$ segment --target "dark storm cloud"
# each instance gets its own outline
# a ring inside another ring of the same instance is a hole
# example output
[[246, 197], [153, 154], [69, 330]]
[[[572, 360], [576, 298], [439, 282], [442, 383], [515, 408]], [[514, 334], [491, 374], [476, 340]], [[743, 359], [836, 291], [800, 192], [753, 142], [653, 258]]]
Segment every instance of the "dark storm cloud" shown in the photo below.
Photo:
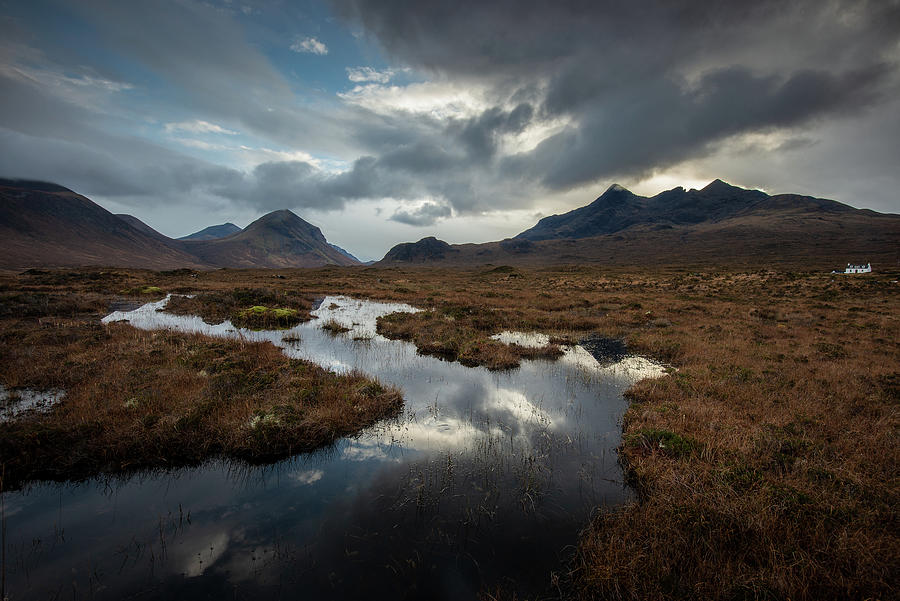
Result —
[[[451, 204], [443, 207], [449, 212], [450, 206], [462, 212], [513, 206], [517, 194], [507, 194], [510, 187], [517, 188], [520, 177], [513, 173], [497, 174], [498, 141], [502, 135], [519, 133], [530, 122], [534, 111], [530, 105], [523, 103], [508, 111], [493, 107], [467, 119], [458, 118], [443, 120], [420, 114], [380, 115], [366, 113], [354, 121], [356, 140], [373, 153], [359, 158], [344, 172], [337, 174], [322, 172], [303, 163], [262, 164], [246, 181], [247, 187], [234, 191], [223, 190], [223, 195], [241, 198], [262, 209], [277, 208], [277, 202], [288, 194], [309, 200], [309, 204], [292, 205], [339, 209], [353, 200], [389, 198], [404, 200], [416, 200], [426, 197], [442, 198]], [[423, 214], [400, 212], [395, 220], [405, 223], [420, 222], [424, 224], [449, 215], [444, 213], [429, 216], [427, 211]], [[285, 193], [265, 193], [257, 183], [265, 181], [277, 182], [276, 187]]]
[[[484, 207], [484, 198], [490, 198], [493, 184], [491, 180], [481, 180], [482, 171], [464, 167], [470, 163], [468, 158], [436, 159], [434, 164], [424, 165], [415, 153], [396, 152], [382, 157], [365, 156], [358, 159], [347, 170], [337, 173], [326, 172], [302, 161], [267, 162], [259, 165], [249, 173], [243, 174], [226, 186], [209, 185], [209, 190], [215, 194], [256, 209], [267, 211], [287, 207], [310, 208], [322, 211], [341, 210], [349, 203], [362, 199], [381, 199], [416, 200], [426, 197], [442, 198], [447, 202], [426, 203], [422, 211], [400, 211], [394, 220], [406, 223], [433, 223], [436, 219], [450, 216], [451, 208], [472, 212]], [[439, 164], [441, 169], [432, 169]]]
[[878, 99], [879, 85], [890, 71], [883, 63], [863, 69], [842, 73], [807, 70], [796, 72], [784, 80], [775, 76], [758, 77], [745, 68], [728, 68], [705, 74], [692, 89], [685, 90], [664, 79], [647, 81], [641, 88], [641, 95], [609, 94], [602, 106], [585, 108], [579, 115], [578, 125], [544, 141], [533, 153], [507, 161], [506, 166], [514, 171], [543, 172], [542, 183], [552, 189], [563, 189], [592, 181], [609, 174], [638, 174], [647, 169], [665, 167], [708, 152], [710, 143], [733, 134], [798, 126], [827, 115], [834, 116], [856, 110]]
[[246, 174], [239, 174], [235, 180], [222, 187], [213, 181], [209, 183], [209, 190], [215, 194], [256, 209], [268, 211], [287, 207], [296, 208], [310, 208], [322, 211], [342, 210], [346, 203], [365, 198], [401, 197], [416, 185], [414, 181], [380, 168], [376, 159], [366, 156], [356, 160], [347, 171], [336, 173], [328, 173], [304, 161], [282, 161], [262, 163]]
[[459, 138], [466, 148], [470, 157], [474, 160], [484, 160], [492, 158], [496, 151], [497, 135], [508, 133], [519, 133], [527, 127], [531, 121], [534, 111], [530, 104], [522, 103], [510, 112], [505, 112], [496, 107], [486, 110], [479, 116], [462, 123], [458, 133]]
[[427, 202], [418, 208], [413, 210], [397, 210], [389, 219], [397, 222], [415, 226], [428, 226], [433, 225], [441, 219], [449, 217], [453, 214], [450, 207], [444, 204], [432, 202]]
[[[743, 58], [750, 54], [761, 55], [769, 66], [825, 57], [862, 60], [895, 41], [900, 25], [896, 0], [851, 1], [784, 0], [725, 0], [715, 3], [692, 0], [637, 0], [630, 2], [579, 0], [497, 0], [485, 3], [479, 0], [331, 0], [340, 14], [361, 26], [391, 53], [409, 64], [461, 75], [496, 78], [505, 74], [547, 76], [557, 67], [580, 64], [586, 72], [630, 74], [638, 78], [699, 56], [726, 53]], [[780, 52], [789, 46], [796, 50], [788, 56]]]
[[423, 177], [437, 175], [449, 168], [456, 168], [468, 161], [461, 149], [449, 147], [445, 140], [437, 138], [429, 139], [425, 138], [392, 148], [383, 154], [378, 161], [379, 166], [398, 172], [404, 172], [418, 175]]
[[[508, 127], [496, 121], [511, 98], [539, 96], [537, 112], [525, 103], [516, 119], [507, 113], [511, 131], [544, 119], [566, 119], [571, 125], [528, 152], [497, 160], [498, 175], [511, 185], [531, 181], [550, 189], [567, 189], [607, 178], [637, 176], [713, 152], [733, 135], [802, 129], [818, 122], [878, 109], [882, 101], [897, 90], [897, 41], [900, 37], [900, 3], [843, 1], [675, 2], [669, 1], [603, 2], [518, 0], [445, 2], [412, 0], [333, 0], [341, 14], [361, 27], [398, 61], [448, 77], [489, 86], [498, 105], [465, 125], [448, 127], [435, 146], [453, 138], [475, 165], [489, 166], [495, 155], [494, 136]], [[433, 172], [440, 162], [419, 157]]]
[[384, 168], [422, 174], [432, 174], [446, 169], [468, 167], [481, 164], [495, 157], [500, 136], [519, 133], [530, 124], [535, 111], [529, 103], [521, 103], [509, 112], [498, 107], [491, 107], [470, 118], [437, 119], [428, 115], [404, 113], [396, 115], [378, 115], [370, 114], [355, 120], [355, 138], [362, 145], [379, 156], [379, 165]]

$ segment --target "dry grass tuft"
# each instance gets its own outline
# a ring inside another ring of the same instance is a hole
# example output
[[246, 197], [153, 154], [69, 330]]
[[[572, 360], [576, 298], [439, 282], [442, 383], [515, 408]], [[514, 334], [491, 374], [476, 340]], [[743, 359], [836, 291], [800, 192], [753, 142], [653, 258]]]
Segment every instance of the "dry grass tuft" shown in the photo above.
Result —
[[491, 335], [501, 332], [509, 321], [508, 316], [485, 307], [451, 306], [415, 313], [395, 313], [379, 318], [377, 332], [389, 338], [413, 341], [420, 353], [457, 361], [468, 366], [484, 366], [493, 370], [502, 370], [518, 367], [522, 358], [556, 358], [563, 352], [556, 343], [539, 348], [533, 348], [516, 345], [509, 345], [490, 339]]
[[321, 326], [322, 329], [334, 335], [341, 334], [348, 332], [352, 329], [344, 326], [335, 320], [331, 319], [324, 322]]
[[248, 288], [241, 287], [230, 290], [202, 292], [191, 297], [179, 296], [171, 298], [165, 309], [169, 312], [185, 315], [198, 315], [211, 324], [219, 324], [228, 318], [235, 326], [253, 329], [271, 329], [288, 328], [310, 319], [311, 298], [294, 290], [273, 290], [269, 288]]

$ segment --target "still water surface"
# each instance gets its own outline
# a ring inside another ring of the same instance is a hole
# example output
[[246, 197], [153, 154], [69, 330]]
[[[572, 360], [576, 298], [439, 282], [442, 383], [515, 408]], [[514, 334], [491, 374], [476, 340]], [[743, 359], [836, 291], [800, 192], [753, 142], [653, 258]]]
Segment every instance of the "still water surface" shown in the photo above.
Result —
[[[327, 297], [314, 313], [319, 318], [284, 331], [251, 331], [162, 312], [166, 300], [105, 317], [105, 323], [124, 320], [139, 328], [199, 332], [214, 336], [270, 341], [292, 357], [309, 360], [335, 371], [358, 370], [402, 389], [406, 403], [402, 417], [384, 422], [322, 450], [263, 467], [216, 460], [202, 466], [71, 484], [35, 484], [22, 491], [3, 495], [7, 525], [6, 586], [9, 599], [78, 598], [117, 598], [472, 599], [479, 590], [503, 584], [526, 595], [554, 595], [549, 575], [563, 566], [594, 507], [622, 503], [628, 496], [614, 450], [621, 438], [622, 393], [637, 379], [661, 375], [662, 368], [638, 357], [603, 367], [581, 347], [572, 347], [557, 361], [526, 361], [516, 371], [492, 372], [417, 354], [412, 343], [388, 340], [375, 333], [376, 317], [396, 311], [416, 311], [407, 305]], [[320, 328], [329, 319], [352, 329], [336, 336]], [[527, 343], [536, 339], [505, 332], [502, 341]]]

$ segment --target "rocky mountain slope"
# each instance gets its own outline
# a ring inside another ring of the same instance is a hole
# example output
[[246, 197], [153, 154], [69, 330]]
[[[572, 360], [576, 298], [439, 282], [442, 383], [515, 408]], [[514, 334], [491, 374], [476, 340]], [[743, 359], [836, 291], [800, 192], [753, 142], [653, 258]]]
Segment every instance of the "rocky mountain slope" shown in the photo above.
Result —
[[20, 182], [12, 180], [0, 180], [0, 268], [21, 268], [45, 266], [115, 265], [162, 269], [174, 266], [198, 268], [202, 266], [201, 261], [181, 248], [175, 241], [161, 240], [97, 205], [85, 197], [60, 186], [35, 182]]
[[112, 214], [87, 198], [61, 186], [49, 183], [15, 180], [0, 180], [0, 269], [23, 269], [33, 267], [69, 267], [95, 265], [157, 269], [239, 267], [313, 267], [327, 265], [353, 265], [359, 262], [333, 248], [319, 229], [286, 209], [263, 216], [242, 231], [223, 238], [203, 240], [174, 240], [157, 232], [133, 216]]
[[265, 215], [252, 223], [240, 232], [224, 238], [200, 241], [183, 240], [184, 248], [208, 265], [249, 268], [258, 267], [272, 268], [321, 266], [330, 264], [339, 265], [354, 265], [359, 263], [332, 247], [327, 241], [319, 228], [308, 223], [289, 210], [280, 210]]
[[466, 265], [491, 263], [534, 264], [601, 262], [615, 265], [732, 263], [753, 266], [772, 264], [793, 264], [820, 267], [838, 267], [848, 262], [871, 262], [892, 266], [900, 266], [900, 216], [854, 208], [836, 201], [791, 194], [770, 195], [757, 190], [747, 190], [716, 180], [700, 190], [671, 189], [649, 198], [636, 195], [616, 184], [590, 204], [564, 214], [543, 218], [533, 227], [510, 239], [491, 243], [450, 245], [435, 238], [394, 246], [378, 265], [421, 263]]

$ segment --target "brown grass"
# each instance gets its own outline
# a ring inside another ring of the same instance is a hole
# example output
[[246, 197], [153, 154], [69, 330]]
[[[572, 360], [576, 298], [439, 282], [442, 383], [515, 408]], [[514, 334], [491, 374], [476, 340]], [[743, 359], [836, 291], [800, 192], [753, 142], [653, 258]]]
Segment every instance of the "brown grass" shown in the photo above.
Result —
[[[628, 394], [632, 404], [625, 417], [621, 459], [639, 499], [623, 507], [602, 511], [583, 533], [565, 587], [571, 597], [583, 599], [747, 599], [896, 598], [900, 558], [896, 509], [900, 504], [900, 418], [900, 289], [897, 271], [854, 277], [812, 272], [645, 270], [563, 267], [551, 269], [327, 269], [274, 272], [226, 270], [190, 276], [121, 271], [81, 278], [64, 272], [6, 278], [6, 294], [28, 295], [21, 311], [39, 314], [43, 304], [76, 313], [96, 303], [90, 295], [114, 293], [127, 287], [155, 285], [166, 291], [222, 292], [240, 286], [307, 295], [341, 294], [411, 303], [427, 311], [415, 316], [389, 317], [379, 325], [384, 333], [413, 340], [424, 352], [451, 350], [459, 358], [476, 361], [493, 355], [468, 349], [489, 344], [488, 335], [504, 329], [547, 332], [562, 340], [577, 340], [589, 334], [625, 339], [631, 349], [678, 368], [670, 377], [637, 384]], [[16, 337], [4, 339], [4, 347], [22, 347]], [[515, 597], [490, 590], [489, 597]]]
[[322, 329], [327, 331], [334, 335], [342, 334], [350, 331], [350, 328], [342, 325], [335, 320], [332, 319], [327, 321], [321, 325]]
[[[166, 311], [183, 315], [198, 315], [211, 324], [217, 324], [229, 319], [235, 326], [256, 329], [273, 329], [289, 327], [310, 319], [311, 298], [292, 291], [274, 291], [268, 288], [237, 288], [232, 290], [203, 292], [191, 297], [183, 296], [173, 296], [167, 304]], [[266, 310], [258, 311], [253, 308], [262, 308]]]
[[485, 308], [481, 310], [463, 306], [446, 306], [441, 309], [414, 313], [397, 313], [379, 318], [377, 332], [389, 338], [413, 341], [420, 353], [458, 361], [464, 365], [471, 366], [483, 365], [493, 370], [511, 369], [518, 366], [522, 358], [556, 358], [563, 352], [556, 343], [538, 348], [504, 344], [490, 339], [489, 336], [502, 331], [502, 317], [496, 321], [492, 320], [492, 310]]
[[[753, 599], [893, 598], [896, 574], [900, 568], [895, 510], [898, 499], [898, 339], [898, 286], [888, 278], [853, 279], [777, 274], [742, 274], [681, 283], [638, 302], [650, 314], [620, 314], [608, 329], [626, 335], [633, 347], [676, 364], [680, 370], [669, 378], [643, 382], [631, 389], [621, 456], [640, 499], [635, 504], [600, 514], [583, 536], [572, 574], [573, 594], [579, 598], [646, 599]], [[672, 325], [658, 327], [652, 322], [659, 313]]]

